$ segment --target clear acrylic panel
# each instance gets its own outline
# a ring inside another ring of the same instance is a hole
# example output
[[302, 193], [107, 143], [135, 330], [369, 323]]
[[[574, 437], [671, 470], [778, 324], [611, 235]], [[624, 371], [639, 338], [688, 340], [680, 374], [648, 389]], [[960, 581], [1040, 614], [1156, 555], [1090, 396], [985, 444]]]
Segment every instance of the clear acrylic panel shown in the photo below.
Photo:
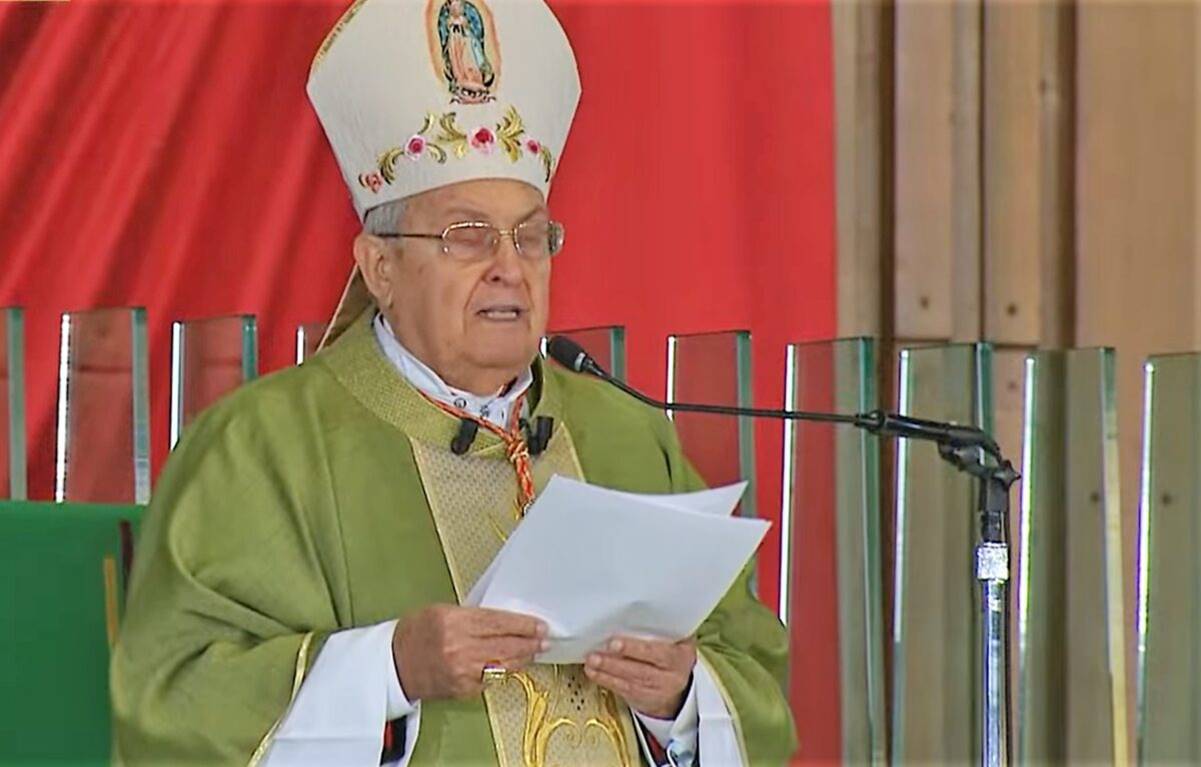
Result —
[[1201, 354], [1150, 357], [1145, 367], [1144, 412], [1144, 446], [1139, 526], [1138, 611], [1138, 754], [1140, 764], [1201, 764], [1201, 557], [1197, 556], [1201, 548]]
[[1018, 629], [1012, 645], [1017, 681], [1015, 691], [1014, 750], [1016, 763], [1124, 764], [1127, 760], [1126, 725], [1127, 714], [1120, 509], [1113, 351], [1108, 348], [1034, 352], [1026, 362], [1025, 430], [1020, 491], [1020, 536], [1016, 541], [1018, 569], [1014, 599]]
[[2, 308], [0, 312], [0, 499], [24, 500], [27, 496], [27, 464], [25, 424], [24, 355], [24, 314], [21, 308]]
[[150, 495], [149, 411], [146, 315], [143, 308], [111, 308], [64, 314], [61, 319], [56, 448], [56, 500], [107, 503], [147, 503]]
[[[1025, 347], [1006, 347], [994, 346], [992, 353], [993, 436], [1007, 459], [1020, 471], [1024, 447], [1026, 364], [1033, 349]], [[1010, 571], [1009, 592], [1010, 604], [1014, 604], [1015, 595], [1021, 587], [1020, 548], [1017, 543], [1021, 538], [1021, 516], [1018, 499], [1021, 493], [1016, 488], [1011, 491], [1011, 506], [1009, 518], [1008, 537], [1010, 545]], [[1017, 662], [1010, 662], [1009, 669], [1011, 733], [1016, 719], [1016, 696], [1012, 694], [1019, 684]], [[1015, 647], [1019, 629], [1018, 610], [1009, 609], [1008, 633], [1012, 652]]]
[[550, 331], [547, 335], [564, 335], [575, 341], [605, 370], [618, 380], [626, 381], [626, 351], [624, 326], [615, 325], [584, 328], [568, 329]]
[[251, 314], [174, 322], [172, 340], [171, 417], [170, 445], [174, 448], [183, 429], [203, 410], [245, 382], [257, 377], [258, 365], [256, 320]]
[[[968, 764], [978, 760], [980, 736], [977, 706], [979, 625], [977, 588], [972, 561], [978, 527], [976, 481], [942, 461], [934, 444], [900, 439], [897, 446], [893, 619], [892, 762], [896, 764]], [[902, 414], [992, 429], [991, 348], [983, 344], [954, 344], [901, 350], [898, 387], [898, 411]]]
[[[743, 330], [688, 335], [671, 335], [668, 339], [667, 389], [669, 402], [682, 402], [745, 406], [752, 407], [750, 333]], [[671, 414], [685, 454], [709, 486], [720, 486], [744, 480], [750, 482], [737, 512], [744, 516], [755, 516], [754, 455], [753, 418], [678, 412]]]
[[[881, 543], [880, 538], [879, 446], [877, 437], [848, 426], [790, 421], [785, 424], [784, 488], [782, 508], [780, 614], [788, 628], [790, 649], [789, 696], [797, 722], [802, 760], [825, 763], [884, 764], [886, 744]], [[875, 409], [878, 405], [874, 341], [860, 338], [787, 346], [785, 402], [790, 409], [852, 413]], [[807, 732], [806, 713], [839, 700], [841, 733]]]
[[296, 332], [296, 364], [301, 364], [315, 354], [322, 339], [327, 329], [327, 323], [305, 323], [298, 326]]

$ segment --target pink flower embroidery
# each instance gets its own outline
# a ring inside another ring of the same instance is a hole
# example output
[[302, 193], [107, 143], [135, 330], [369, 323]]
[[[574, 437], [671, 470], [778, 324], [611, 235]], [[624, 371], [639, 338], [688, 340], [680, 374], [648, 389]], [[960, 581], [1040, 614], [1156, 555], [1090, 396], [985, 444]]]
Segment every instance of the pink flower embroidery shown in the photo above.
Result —
[[538, 155], [542, 148], [540, 143], [534, 139], [528, 139], [525, 143], [526, 150], [532, 155]]
[[383, 185], [382, 179], [378, 173], [371, 173], [369, 174], [361, 174], [358, 179], [361, 185], [369, 189], [376, 194]]
[[473, 147], [485, 154], [490, 154], [495, 147], [496, 139], [495, 135], [491, 129], [486, 127], [481, 127], [473, 131], [470, 137], [470, 142]]
[[426, 139], [418, 133], [409, 138], [405, 147], [405, 153], [411, 160], [418, 160], [425, 150], [426, 146]]

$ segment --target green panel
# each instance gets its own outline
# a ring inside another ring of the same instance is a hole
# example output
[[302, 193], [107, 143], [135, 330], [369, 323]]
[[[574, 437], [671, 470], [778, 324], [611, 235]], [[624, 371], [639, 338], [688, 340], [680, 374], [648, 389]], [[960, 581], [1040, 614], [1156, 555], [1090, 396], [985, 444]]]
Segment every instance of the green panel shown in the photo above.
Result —
[[1017, 604], [1018, 617], [1015, 755], [1019, 763], [1123, 764], [1127, 761], [1123, 592], [1113, 351], [1108, 349], [1035, 352], [1027, 363], [1025, 427]]
[[550, 331], [548, 335], [563, 335], [569, 337], [578, 344], [605, 370], [615, 378], [622, 381], [626, 381], [626, 346], [624, 326], [615, 325]]
[[[789, 630], [791, 663], [788, 691], [796, 713], [837, 694], [841, 713], [840, 752], [819, 754], [807, 745], [805, 726], [798, 715], [802, 759], [857, 764], [884, 764], [886, 748], [883, 605], [879, 505], [879, 444], [876, 436], [841, 425], [791, 421], [785, 424], [785, 479], [782, 511], [780, 613]], [[875, 345], [871, 339], [847, 339], [788, 346], [786, 362], [786, 405], [793, 410], [864, 412], [878, 407]], [[823, 668], [836, 669], [836, 689], [827, 689]], [[823, 680], [820, 688], [814, 685], [815, 675]], [[828, 594], [838, 594], [833, 605]]]
[[[750, 332], [742, 330], [668, 336], [667, 401], [752, 407], [752, 390]], [[755, 516], [754, 418], [680, 412], [672, 414], [685, 453], [710, 487], [745, 480], [749, 483], [738, 512], [744, 516]]]
[[138, 308], [112, 308], [66, 314], [62, 315], [60, 341], [55, 500], [109, 503], [147, 503], [150, 496], [149, 382], [145, 309]]
[[133, 532], [123, 538], [120, 521], [127, 520], [135, 527], [142, 511], [140, 507], [66, 505], [0, 502], [0, 577], [9, 587], [0, 590], [0, 614], [7, 616], [0, 631], [0, 674], [5, 692], [0, 698], [0, 765], [62, 764], [107, 765], [110, 754], [110, 714], [108, 688], [109, 649], [123, 597], [125, 553]]
[[[945, 463], [931, 443], [901, 440], [897, 444], [897, 500], [894, 567], [892, 758], [894, 764], [935, 763], [967, 764], [979, 759], [978, 665], [979, 627], [977, 586], [974, 575], [974, 548], [977, 538], [977, 482]], [[901, 350], [898, 411], [905, 415], [977, 426], [991, 432], [991, 348], [980, 343], [905, 349]]]
[[171, 425], [171, 446], [175, 445], [183, 429], [202, 411], [243, 383], [257, 377], [258, 362], [256, 318], [250, 315], [237, 315], [173, 323]]
[[24, 314], [21, 308], [0, 308], [0, 499], [10, 498], [20, 500], [27, 497], [27, 468], [24, 377]]
[[1145, 389], [1143, 478], [1139, 532], [1138, 755], [1141, 764], [1201, 764], [1201, 557], [1197, 557], [1201, 547], [1201, 354], [1151, 357], [1145, 368]]

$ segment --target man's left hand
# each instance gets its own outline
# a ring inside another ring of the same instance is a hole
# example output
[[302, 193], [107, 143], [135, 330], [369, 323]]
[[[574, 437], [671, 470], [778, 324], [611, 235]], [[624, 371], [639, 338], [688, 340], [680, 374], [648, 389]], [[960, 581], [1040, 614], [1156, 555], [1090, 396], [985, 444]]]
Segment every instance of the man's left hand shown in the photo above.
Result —
[[605, 650], [588, 655], [585, 665], [585, 673], [591, 680], [621, 696], [632, 708], [649, 717], [672, 720], [676, 717], [684, 701], [696, 660], [695, 642], [690, 638], [676, 642], [618, 637], [610, 641]]

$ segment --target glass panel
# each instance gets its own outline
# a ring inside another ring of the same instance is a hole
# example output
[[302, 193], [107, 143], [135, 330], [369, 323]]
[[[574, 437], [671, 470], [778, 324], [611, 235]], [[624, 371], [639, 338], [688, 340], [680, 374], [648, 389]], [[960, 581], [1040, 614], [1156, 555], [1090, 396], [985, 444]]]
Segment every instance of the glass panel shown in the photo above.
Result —
[[1020, 534], [1014, 541], [1018, 564], [1014, 577], [1014, 601], [1018, 627], [1011, 644], [1018, 683], [1013, 690], [1015, 763], [1063, 763], [1065, 759], [1064, 730], [1064, 706], [1067, 692], [1062, 653], [1051, 654], [1066, 632], [1064, 607], [1066, 602], [1063, 554], [1066, 547], [1066, 510], [1063, 506], [1066, 492], [1066, 354], [1047, 350], [1030, 356], [1025, 363], [1024, 445], [1020, 486]]
[[255, 318], [249, 314], [173, 323], [171, 411], [171, 447], [175, 445], [184, 427], [204, 409], [245, 382], [257, 377], [257, 338]]
[[114, 503], [148, 503], [150, 492], [149, 427], [147, 343], [145, 310], [141, 308], [115, 308], [64, 314], [61, 320], [56, 454], [56, 500]]
[[306, 323], [298, 326], [296, 333], [296, 364], [300, 364], [315, 354], [327, 328], [327, 323]]
[[1138, 678], [1139, 704], [1138, 751], [1141, 764], [1201, 764], [1201, 556], [1201, 475], [1201, 354], [1151, 357], [1145, 368], [1143, 486], [1140, 507], [1138, 617], [1139, 639]]
[[108, 666], [121, 612], [129, 523], [136, 523], [140, 509], [127, 507], [16, 503], [0, 503], [0, 580], [11, 586], [0, 590], [0, 611], [11, 628], [0, 631], [0, 674], [5, 692], [0, 698], [0, 765], [62, 765], [101, 767], [110, 763], [111, 747]]
[[[885, 757], [883, 631], [879, 504], [879, 445], [877, 437], [848, 426], [790, 421], [785, 423], [785, 475], [782, 514], [781, 618], [789, 626], [790, 648], [789, 696], [798, 728], [801, 760], [827, 763], [882, 764]], [[786, 405], [791, 409], [853, 413], [878, 407], [874, 342], [868, 338], [788, 346], [786, 362]], [[835, 695], [840, 702], [841, 735], [809, 727], [810, 712], [827, 708]]]
[[597, 327], [549, 331], [548, 335], [563, 335], [569, 337], [585, 349], [592, 358], [615, 378], [622, 381], [626, 381], [626, 355], [624, 326], [603, 326]]
[[26, 498], [27, 490], [24, 382], [24, 353], [23, 310], [18, 308], [0, 309], [0, 499], [8, 498], [19, 500]]
[[1034, 352], [1027, 363], [1025, 430], [1016, 606], [1019, 627], [1014, 645], [1018, 682], [1015, 692], [1015, 758], [1018, 763], [1114, 764], [1126, 762], [1126, 708], [1119, 497], [1113, 351], [1105, 349]]
[[[994, 348], [992, 354], [993, 436], [1007, 459], [1020, 471], [1024, 445], [1026, 364], [1032, 349], [1018, 347]], [[1017, 499], [1020, 494], [1016, 489], [1011, 492], [1011, 504], [1008, 533], [1011, 567], [1009, 586], [1011, 605], [1021, 586], [1020, 548], [1017, 543], [1021, 538], [1021, 515]], [[1016, 720], [1016, 697], [1012, 692], [1018, 688], [1018, 664], [1011, 659], [1009, 670], [1011, 732]], [[1011, 652], [1015, 652], [1019, 627], [1017, 610], [1010, 608], [1008, 626]]]
[[[897, 445], [896, 522], [893, 635], [893, 731], [892, 760], [897, 764], [968, 764], [979, 760], [979, 717], [977, 713], [978, 600], [973, 561], [978, 526], [976, 481], [942, 461], [934, 444], [901, 439]], [[991, 431], [991, 349], [987, 345], [966, 344], [903, 349], [900, 357], [898, 410], [901, 414], [972, 425]]]
[[[750, 336], [748, 331], [737, 330], [704, 334], [668, 336], [667, 401], [725, 405], [752, 406]], [[679, 412], [672, 415], [684, 452], [705, 481], [712, 487], [744, 480], [751, 482], [743, 497], [739, 513], [745, 516], [755, 516], [754, 457], [753, 418]]]

